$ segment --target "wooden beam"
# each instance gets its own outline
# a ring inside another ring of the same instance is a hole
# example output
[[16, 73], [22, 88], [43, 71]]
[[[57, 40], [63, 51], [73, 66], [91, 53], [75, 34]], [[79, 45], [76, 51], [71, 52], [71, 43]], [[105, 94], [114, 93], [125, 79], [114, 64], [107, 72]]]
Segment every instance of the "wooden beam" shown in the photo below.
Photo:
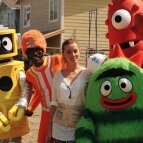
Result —
[[46, 34], [44, 34], [45, 39], [47, 39], [58, 35], [64, 33], [64, 29], [59, 29], [61, 30], [57, 30]]

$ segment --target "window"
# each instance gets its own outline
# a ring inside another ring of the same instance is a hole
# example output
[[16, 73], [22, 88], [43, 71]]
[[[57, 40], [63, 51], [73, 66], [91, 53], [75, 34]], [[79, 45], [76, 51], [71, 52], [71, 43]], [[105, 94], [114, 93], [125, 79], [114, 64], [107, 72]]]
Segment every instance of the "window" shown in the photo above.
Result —
[[51, 22], [59, 20], [58, 19], [58, 1], [60, 0], [51, 0], [48, 2], [50, 2], [49, 7], [50, 5], [49, 11], [50, 9], [49, 15], [50, 13], [49, 18]]
[[26, 5], [25, 7], [24, 5], [23, 14], [23, 27], [26, 28], [30, 27], [30, 20], [31, 10], [31, 6], [30, 5]]

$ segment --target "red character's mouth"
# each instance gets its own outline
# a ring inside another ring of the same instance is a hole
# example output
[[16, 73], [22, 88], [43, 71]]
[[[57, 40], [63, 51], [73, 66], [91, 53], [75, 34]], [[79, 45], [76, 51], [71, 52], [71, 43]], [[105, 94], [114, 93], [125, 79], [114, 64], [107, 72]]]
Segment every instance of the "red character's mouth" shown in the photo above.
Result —
[[132, 105], [136, 100], [136, 93], [133, 93], [133, 92], [128, 95], [128, 96], [121, 99], [116, 99], [112, 100], [106, 97], [101, 98], [101, 105], [106, 108], [111, 109], [120, 109], [128, 107]]
[[[137, 41], [131, 41], [123, 43], [121, 43], [119, 44], [121, 48], [121, 49], [125, 49], [130, 48], [136, 46], [137, 43], [138, 45], [139, 41], [140, 40], [135, 40]], [[111, 46], [114, 48], [115, 46], [116, 45]]]

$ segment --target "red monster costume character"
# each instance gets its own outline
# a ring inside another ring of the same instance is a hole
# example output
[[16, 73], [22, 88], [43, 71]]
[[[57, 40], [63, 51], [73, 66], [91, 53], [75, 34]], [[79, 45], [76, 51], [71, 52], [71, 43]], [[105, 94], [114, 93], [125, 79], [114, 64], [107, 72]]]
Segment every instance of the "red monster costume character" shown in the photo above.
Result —
[[41, 103], [42, 109], [41, 119], [38, 137], [38, 143], [47, 143], [47, 138], [49, 126], [50, 115], [50, 111], [51, 91], [51, 86], [53, 75], [56, 71], [61, 69], [63, 64], [62, 61], [62, 57], [59, 55], [48, 56], [44, 56], [44, 54], [46, 51], [46, 46], [47, 48], [46, 42], [43, 35], [39, 31], [35, 30], [32, 30], [25, 32], [22, 37], [22, 45], [23, 55], [26, 56], [32, 61], [33, 65], [27, 70], [26, 74], [26, 78], [30, 85], [32, 86], [34, 94], [32, 97], [28, 106], [28, 113], [25, 114], [29, 114], [33, 113], [33, 112], [38, 105], [40, 103]]
[[110, 49], [109, 57], [111, 58], [118, 57], [126, 57], [130, 60], [136, 63], [138, 66], [143, 67], [143, 24], [143, 1], [141, 0], [112, 0], [112, 1], [108, 6], [108, 17], [106, 21], [106, 25], [108, 26], [108, 32], [106, 35], [107, 39], [109, 39]]

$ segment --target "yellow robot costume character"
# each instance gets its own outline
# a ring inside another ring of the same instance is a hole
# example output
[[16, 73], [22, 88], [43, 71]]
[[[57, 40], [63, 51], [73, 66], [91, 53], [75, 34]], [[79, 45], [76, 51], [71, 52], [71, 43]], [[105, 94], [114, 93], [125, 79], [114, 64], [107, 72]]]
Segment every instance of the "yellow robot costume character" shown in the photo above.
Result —
[[24, 65], [22, 61], [17, 61], [12, 58], [17, 55], [17, 36], [14, 29], [3, 29], [5, 30], [0, 30], [0, 140], [15, 138], [27, 134], [29, 131], [29, 129], [27, 117], [24, 116], [24, 112], [27, 105], [28, 86], [25, 80]]

